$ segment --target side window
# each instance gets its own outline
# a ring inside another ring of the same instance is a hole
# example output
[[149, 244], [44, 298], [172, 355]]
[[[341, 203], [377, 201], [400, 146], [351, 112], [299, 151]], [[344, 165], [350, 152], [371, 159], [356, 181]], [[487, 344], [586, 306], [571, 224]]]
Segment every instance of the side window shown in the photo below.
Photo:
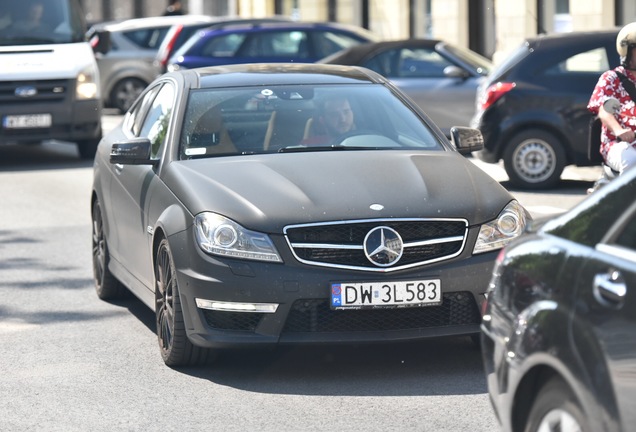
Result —
[[600, 74], [609, 69], [610, 69], [609, 62], [605, 48], [601, 47], [571, 56], [545, 70], [545, 75], [556, 75], [575, 72], [591, 73]]
[[617, 245], [636, 251], [636, 214], [632, 213], [631, 217], [620, 234], [615, 241]]
[[163, 27], [159, 28], [151, 28], [127, 31], [122, 34], [128, 39], [140, 47], [148, 49], [157, 49], [165, 36], [169, 30], [169, 27]]
[[453, 64], [433, 49], [405, 49], [400, 50], [399, 62], [397, 70], [393, 71], [391, 76], [419, 78], [433, 78], [444, 77], [444, 69], [448, 66]]
[[234, 56], [246, 37], [246, 33], [238, 33], [232, 34], [221, 35], [213, 38], [202, 48], [201, 53], [202, 56], [213, 57], [230, 57]]
[[341, 50], [361, 43], [361, 40], [345, 33], [330, 31], [313, 31], [314, 44], [314, 48], [316, 52], [316, 56], [319, 58], [325, 57]]
[[305, 58], [309, 55], [307, 47], [307, 36], [305, 32], [301, 31], [274, 31], [262, 33], [252, 33], [239, 54], [242, 56], [251, 57], [296, 57]]
[[124, 119], [124, 128], [130, 132], [134, 136], [139, 136], [144, 118], [149, 106], [155, 97], [161, 86], [156, 86], [155, 88], [149, 89], [142, 99], [137, 102], [129, 111]]
[[397, 76], [395, 72], [397, 68], [397, 63], [399, 52], [399, 50], [393, 49], [381, 53], [373, 57], [361, 65], [376, 72], [386, 77], [392, 77]]
[[159, 159], [162, 153], [166, 139], [168, 128], [173, 110], [175, 95], [175, 91], [173, 85], [169, 84], [165, 84], [161, 88], [156, 97], [152, 102], [147, 115], [143, 123], [140, 136], [149, 138], [152, 144], [151, 151], [151, 159]]

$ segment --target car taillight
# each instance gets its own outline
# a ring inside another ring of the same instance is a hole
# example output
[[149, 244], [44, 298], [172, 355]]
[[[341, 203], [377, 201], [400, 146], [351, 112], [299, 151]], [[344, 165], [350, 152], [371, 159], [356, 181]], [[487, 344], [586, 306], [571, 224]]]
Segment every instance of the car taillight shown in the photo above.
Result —
[[484, 110], [488, 108], [506, 93], [514, 88], [517, 85], [513, 82], [498, 82], [488, 87], [482, 96], [480, 102], [480, 109]]
[[91, 39], [90, 37], [89, 43], [92, 49], [93, 47], [93, 49], [98, 45], [99, 41], [99, 37], [98, 35], [94, 35]]
[[175, 29], [166, 46], [163, 52], [163, 56], [160, 60], [161, 65], [165, 68], [171, 54], [173, 50], [174, 45], [180, 33], [183, 29], [183, 25], [178, 25]]

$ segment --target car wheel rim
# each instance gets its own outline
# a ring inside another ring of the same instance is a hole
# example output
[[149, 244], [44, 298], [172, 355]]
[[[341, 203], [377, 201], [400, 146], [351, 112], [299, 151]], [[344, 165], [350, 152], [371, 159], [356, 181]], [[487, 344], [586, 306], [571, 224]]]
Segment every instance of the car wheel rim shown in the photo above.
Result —
[[548, 412], [543, 418], [537, 429], [537, 432], [558, 432], [556, 431], [565, 432], [581, 432], [582, 430], [581, 426], [575, 418], [567, 411], [560, 409], [555, 409]]
[[170, 256], [166, 247], [162, 246], [159, 251], [157, 259], [156, 278], [156, 288], [155, 292], [156, 300], [157, 328], [160, 343], [163, 350], [171, 350], [173, 340], [174, 318], [174, 291], [173, 287], [175, 282]]
[[136, 83], [132, 81], [126, 81], [119, 86], [116, 95], [117, 104], [119, 108], [123, 111], [127, 111], [143, 90], [143, 87]]
[[530, 183], [537, 183], [549, 179], [555, 171], [556, 167], [556, 155], [554, 149], [545, 142], [540, 140], [533, 139], [522, 142], [515, 151], [513, 155], [513, 163], [516, 171], [521, 178]]
[[106, 263], [106, 245], [103, 230], [103, 223], [99, 206], [96, 204], [93, 214], [93, 232], [92, 239], [93, 263], [94, 277], [98, 286], [101, 286]]

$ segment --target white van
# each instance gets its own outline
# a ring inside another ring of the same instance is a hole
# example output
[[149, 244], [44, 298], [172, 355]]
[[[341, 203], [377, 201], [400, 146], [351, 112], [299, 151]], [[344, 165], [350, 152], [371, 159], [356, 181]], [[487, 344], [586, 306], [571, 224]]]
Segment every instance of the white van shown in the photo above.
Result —
[[81, 158], [93, 158], [102, 133], [101, 124], [101, 100], [98, 71], [93, 50], [85, 38], [86, 25], [79, 0], [0, 0], [0, 144], [15, 143], [35, 143], [52, 139], [76, 143]]

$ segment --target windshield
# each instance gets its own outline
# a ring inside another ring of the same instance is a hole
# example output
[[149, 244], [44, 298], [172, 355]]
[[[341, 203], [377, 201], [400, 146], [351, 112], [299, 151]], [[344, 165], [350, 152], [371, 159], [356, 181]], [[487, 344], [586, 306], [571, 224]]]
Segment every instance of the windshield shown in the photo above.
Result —
[[445, 50], [453, 54], [460, 59], [466, 63], [472, 66], [479, 74], [483, 75], [487, 75], [491, 70], [493, 66], [491, 61], [477, 53], [463, 47], [448, 44], [444, 44]]
[[511, 53], [502, 60], [492, 72], [489, 81], [494, 82], [500, 80], [502, 76], [508, 72], [511, 68], [531, 53], [527, 42], [525, 42], [520, 45]]
[[406, 106], [386, 87], [379, 85], [305, 85], [301, 86], [273, 86], [196, 90], [190, 94], [180, 141], [181, 159], [227, 155], [305, 151], [408, 149], [443, 150], [443, 145], [423, 120]]
[[8, 0], [0, 0], [0, 46], [45, 44], [56, 43], [66, 43], [79, 42], [84, 40], [85, 27], [81, 10], [78, 0], [26, 0], [22, 1]]

